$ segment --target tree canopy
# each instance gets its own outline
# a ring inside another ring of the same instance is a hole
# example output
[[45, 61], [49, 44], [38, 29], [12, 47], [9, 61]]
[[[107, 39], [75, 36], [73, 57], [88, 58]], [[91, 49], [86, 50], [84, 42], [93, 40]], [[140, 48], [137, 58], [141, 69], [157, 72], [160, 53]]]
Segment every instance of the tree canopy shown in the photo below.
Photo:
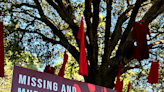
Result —
[[[15, 47], [26, 51], [31, 53], [41, 59], [39, 62], [43, 64], [54, 63], [57, 58], [58, 60], [59, 52], [63, 52], [64, 49], [68, 50], [74, 59], [78, 62], [79, 60], [79, 48], [80, 46], [77, 37], [81, 17], [84, 16], [85, 36], [85, 41], [88, 65], [89, 76], [84, 76], [85, 82], [87, 82], [106, 87], [110, 88], [114, 88], [114, 82], [118, 72], [118, 68], [121, 62], [123, 64], [122, 73], [124, 73], [131, 69], [137, 68], [144, 69], [145, 60], [141, 61], [141, 67], [138, 63], [134, 58], [128, 58], [131, 51], [136, 42], [132, 38], [133, 21], [143, 20], [149, 24], [149, 30], [151, 34], [151, 39], [148, 38], [148, 42], [150, 54], [150, 58], [148, 60], [157, 58], [162, 61], [163, 56], [164, 30], [163, 32], [164, 24], [163, 26], [164, 19], [163, 21], [164, 13], [163, 15], [164, 7], [164, 0], [3, 0], [0, 3], [0, 9], [2, 13], [6, 15], [3, 19], [5, 28], [4, 32], [5, 37], [13, 43]], [[160, 65], [161, 69], [164, 66]], [[161, 61], [160, 64], [164, 64]], [[16, 49], [17, 53], [19, 53]]]

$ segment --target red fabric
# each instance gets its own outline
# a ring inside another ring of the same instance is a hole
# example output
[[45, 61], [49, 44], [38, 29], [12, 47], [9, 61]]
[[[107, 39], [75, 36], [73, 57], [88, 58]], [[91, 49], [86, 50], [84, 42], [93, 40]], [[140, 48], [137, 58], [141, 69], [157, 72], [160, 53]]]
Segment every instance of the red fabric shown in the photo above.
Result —
[[52, 74], [54, 74], [55, 69], [52, 67], [49, 66], [51, 65], [47, 65], [45, 68], [44, 72]]
[[127, 92], [130, 92], [130, 88], [131, 84], [129, 81], [128, 88]]
[[88, 76], [87, 62], [85, 49], [85, 45], [84, 36], [85, 38], [84, 33], [84, 27], [83, 22], [83, 18], [82, 16], [81, 23], [81, 24], [78, 31], [78, 35], [77, 38], [79, 39], [80, 49], [80, 53], [79, 66], [79, 74], [84, 76]]
[[124, 79], [123, 79], [120, 84], [120, 88], [118, 92], [122, 92], [123, 87], [123, 83]]
[[123, 83], [124, 79], [121, 81], [119, 81], [119, 82], [115, 88], [116, 91], [117, 89], [117, 92], [122, 92], [123, 87]]
[[157, 62], [149, 61], [152, 63], [148, 77], [148, 82], [152, 84], [154, 83], [158, 83], [159, 77], [158, 68], [159, 70], [159, 59]]
[[144, 59], [148, 59], [149, 57], [149, 49], [147, 43], [146, 34], [149, 34], [150, 37], [150, 35], [148, 25], [147, 23], [142, 20], [141, 19], [142, 23], [143, 24], [137, 23], [139, 22], [134, 22], [133, 27], [133, 29], [132, 36], [134, 40], [136, 37], [137, 45], [135, 49], [135, 53], [134, 58], [135, 58], [139, 61], [143, 60]]
[[62, 76], [64, 76], [65, 66], [66, 62], [67, 64], [68, 55], [66, 54], [66, 50], [64, 53], [64, 61], [62, 66], [58, 74], [58, 76], [64, 77]]
[[4, 77], [4, 49], [3, 36], [3, 22], [0, 22], [0, 77]]
[[119, 73], [118, 71], [117, 78], [115, 86], [115, 90], [119, 91], [117, 92], [122, 92], [123, 85], [123, 81], [124, 79], [121, 81], [120, 81], [121, 69], [123, 65], [124, 64], [120, 64], [119, 68], [118, 69]]

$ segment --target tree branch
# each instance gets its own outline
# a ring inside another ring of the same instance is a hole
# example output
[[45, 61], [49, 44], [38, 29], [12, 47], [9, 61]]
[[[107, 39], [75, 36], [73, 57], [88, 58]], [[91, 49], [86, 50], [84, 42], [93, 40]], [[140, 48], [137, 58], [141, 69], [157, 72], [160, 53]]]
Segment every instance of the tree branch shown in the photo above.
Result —
[[153, 46], [159, 44], [164, 44], [164, 40], [158, 40], [160, 41], [155, 41], [151, 43], [150, 42], [149, 49], [152, 49]]
[[33, 17], [33, 18], [41, 21], [41, 18], [39, 18], [33, 15], [28, 13], [27, 10], [25, 10], [21, 12], [18, 13], [23, 13], [28, 15], [32, 17]]
[[[92, 26], [93, 24], [92, 29], [93, 30], [95, 30], [92, 32], [94, 36], [94, 39], [97, 39], [97, 29], [99, 21], [99, 12], [100, 0], [92, 0], [93, 6], [93, 21]], [[96, 37], [95, 38], [95, 36], [96, 36]]]
[[34, 1], [36, 4], [36, 6], [38, 10], [41, 17], [42, 19], [43, 17], [44, 16], [45, 16], [41, 6], [38, 0], [34, 0]]
[[45, 24], [46, 22], [46, 25], [50, 27], [52, 29], [53, 33], [57, 35], [60, 39], [60, 44], [66, 48], [69, 46], [70, 49], [67, 50], [72, 54], [74, 58], [78, 61], [79, 57], [79, 53], [74, 46], [70, 45], [68, 41], [64, 35], [61, 31], [62, 30], [59, 30], [48, 20], [44, 14], [39, 2], [37, 1], [39, 0], [34, 0], [37, 6], [37, 8], [41, 17], [41, 19]]
[[[65, 5], [63, 4], [61, 0], [59, 0], [55, 1], [59, 4], [58, 5], [56, 4], [51, 0], [45, 0], [55, 9], [56, 9], [59, 14], [63, 20], [64, 20], [68, 23], [70, 27], [73, 31], [73, 34], [75, 37], [77, 44], [80, 44], [78, 42], [80, 41], [77, 39], [78, 31], [79, 28], [77, 24], [73, 22], [75, 21], [73, 21], [74, 19], [74, 15], [72, 11], [71, 4], [70, 6], [70, 1], [65, 1]], [[88, 44], [86, 39], [85, 38], [85, 44], [87, 48], [88, 46]], [[79, 60], [77, 59], [76, 59], [77, 61]]]
[[132, 66], [133, 65], [125, 67], [122, 69], [122, 73], [124, 73], [128, 70], [136, 68], [141, 68], [141, 66], [139, 65], [134, 65]]
[[[128, 25], [124, 32], [122, 37], [121, 42], [116, 53], [116, 57], [112, 58], [117, 62], [112, 62], [110, 66], [111, 66], [108, 71], [107, 73], [109, 77], [110, 76], [110, 72], [113, 72], [115, 69], [116, 71], [119, 65], [122, 61], [123, 57], [122, 54], [123, 56], [123, 52], [125, 44], [124, 44], [131, 30], [133, 21], [134, 21], [137, 14], [140, 6], [143, 1], [141, 0], [137, 0], [133, 9], [130, 20], [129, 21]], [[118, 19], [116, 26], [116, 27], [113, 34], [112, 35], [111, 41], [112, 47], [111, 51], [113, 50], [116, 45], [118, 41], [121, 36], [121, 30], [122, 32], [121, 27], [122, 24], [125, 20], [121, 20], [124, 19], [128, 18], [127, 17], [127, 15], [126, 17], [123, 13], [122, 16], [118, 17], [121, 19]], [[111, 49], [111, 44], [110, 47]], [[121, 21], [122, 23], [120, 23]]]
[[[107, 10], [106, 23], [105, 36], [105, 41], [104, 54], [103, 59], [105, 60], [102, 60], [102, 65], [106, 60], [109, 61], [106, 59], [109, 59], [110, 53], [109, 54], [110, 50], [109, 52], [110, 48], [109, 50], [110, 40], [109, 41], [110, 34], [111, 20], [111, 16], [112, 4], [113, 0], [108, 0], [107, 3]], [[104, 65], [106, 65], [105, 63]], [[103, 65], [102, 67], [104, 67]]]
[[92, 34], [93, 38], [90, 43], [92, 44], [90, 44], [91, 46], [93, 51], [91, 53], [93, 57], [92, 58], [93, 61], [91, 61], [93, 67], [94, 65], [96, 68], [98, 61], [98, 46], [97, 39], [98, 41], [97, 33], [97, 29], [99, 21], [99, 8], [100, 0], [93, 0], [95, 1], [92, 0], [93, 6], [93, 15], [94, 13], [93, 17], [92, 30]]
[[109, 54], [107, 54], [109, 58], [109, 56], [110, 56], [113, 50], [117, 44], [120, 38], [121, 38], [121, 34], [122, 30], [121, 27], [125, 20], [126, 21], [128, 19], [131, 13], [131, 10], [135, 7], [133, 6], [129, 6], [127, 10], [123, 13], [121, 14], [117, 21], [114, 32], [113, 33], [110, 41], [111, 41], [108, 46], [109, 47], [111, 47], [107, 49], [109, 49], [107, 53]]
[[56, 44], [60, 44], [60, 42], [58, 41], [54, 41], [54, 40], [49, 38], [44, 35], [45, 34], [39, 33], [42, 31], [38, 29], [37, 29], [34, 31], [30, 31], [25, 29], [18, 28], [12, 32], [18, 31], [31, 33], [35, 33], [39, 35], [43, 38], [43, 41], [52, 42], [50, 43]]
[[59, 14], [63, 20], [64, 20], [71, 26], [77, 26], [73, 21], [73, 17], [72, 12], [71, 12], [67, 10], [66, 9], [66, 8], [61, 1], [62, 0], [57, 0], [57, 1], [59, 5], [57, 5], [51, 0], [45, 0], [55, 9], [56, 9]]
[[38, 8], [34, 5], [31, 5], [27, 3], [20, 3], [22, 4], [11, 5], [14, 6], [17, 8], [21, 8], [19, 7], [25, 6], [33, 8]]
[[[90, 20], [92, 16], [91, 13], [92, 15], [91, 10], [91, 1], [93, 0], [85, 0], [85, 7], [84, 14], [87, 27], [87, 31], [86, 31], [88, 35], [89, 41], [89, 42], [93, 42], [93, 40], [92, 27], [91, 20]], [[90, 44], [87, 49], [88, 51], [88, 55], [90, 61], [91, 59], [91, 55], [92, 55], [91, 51], [92, 53], [91, 48], [92, 48]]]
[[90, 22], [91, 16], [91, 0], [85, 0], [85, 8], [84, 13], [85, 19], [87, 26], [87, 33], [89, 38], [89, 42], [91, 42], [93, 40], [92, 29], [91, 20]]
[[[112, 4], [113, 0], [108, 0], [106, 1], [107, 5], [107, 13], [106, 20], [106, 24], [105, 28], [106, 26], [105, 33], [105, 41], [104, 54], [102, 58], [101, 70], [101, 74], [103, 82], [104, 83], [105, 82], [105, 78], [103, 78], [107, 76], [105, 76], [108, 69], [109, 62], [108, 62], [110, 58], [109, 59], [110, 55], [109, 57], [110, 53], [110, 47], [109, 49], [110, 45], [109, 47], [110, 43], [110, 38], [109, 40], [110, 34], [111, 22], [111, 18]], [[110, 61], [112, 61], [111, 59]]]
[[131, 5], [129, 4], [129, 0], [125, 0], [127, 1], [127, 6]]
[[164, 33], [164, 32], [150, 32], [152, 33], [156, 33], [154, 37], [148, 40], [149, 41], [153, 39], [158, 37], [159, 35]]
[[[56, 9], [59, 14], [63, 20], [65, 20], [70, 26], [70, 27], [73, 31], [73, 35], [74, 35], [77, 42], [78, 42], [77, 36], [78, 32], [78, 25], [74, 23], [73, 19], [74, 17], [74, 15], [71, 9], [72, 9], [70, 5], [70, 2], [69, 1], [65, 1], [65, 2], [69, 2], [69, 5], [65, 6], [64, 5], [61, 0], [55, 1], [58, 2], [59, 5], [55, 4], [52, 0], [45, 0], [55, 9]], [[71, 12], [67, 11], [66, 7], [67, 7], [70, 6], [69, 9]], [[87, 42], [86, 45], [88, 44]]]
[[144, 16], [143, 19], [146, 23], [149, 23], [160, 14], [164, 11], [164, 0], [156, 0], [156, 3], [155, 1], [153, 5], [149, 10]]

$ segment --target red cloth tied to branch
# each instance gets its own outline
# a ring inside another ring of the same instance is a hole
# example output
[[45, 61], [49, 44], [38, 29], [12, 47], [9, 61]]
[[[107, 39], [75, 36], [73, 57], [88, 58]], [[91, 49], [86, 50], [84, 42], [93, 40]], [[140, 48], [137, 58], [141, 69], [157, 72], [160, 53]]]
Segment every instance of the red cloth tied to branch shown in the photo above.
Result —
[[158, 68], [159, 70], [159, 59], [157, 62], [149, 61], [152, 63], [148, 77], [148, 82], [152, 84], [154, 83], [158, 83], [159, 77]]
[[[117, 86], [115, 87], [115, 90], [117, 90], [117, 92], [122, 92], [122, 88], [123, 88], [123, 81], [124, 81], [124, 79], [122, 81], [119, 81], [117, 82]], [[115, 85], [116, 85], [116, 84]]]
[[84, 76], [88, 76], [87, 60], [86, 58], [85, 45], [84, 36], [85, 38], [84, 31], [83, 18], [82, 16], [81, 23], [81, 24], [78, 31], [78, 35], [77, 38], [79, 39], [80, 49], [80, 53], [79, 66], [79, 74]]
[[64, 61], [62, 66], [58, 74], [58, 76], [64, 77], [62, 76], [64, 76], [65, 66], [66, 62], [67, 64], [68, 55], [66, 54], [66, 50], [64, 53]]
[[118, 71], [117, 78], [115, 86], [115, 90], [119, 91], [117, 92], [122, 92], [123, 84], [123, 82], [124, 78], [121, 82], [120, 79], [121, 73], [121, 69], [123, 65], [124, 64], [120, 64], [119, 68], [118, 69], [119, 73]]
[[4, 49], [3, 36], [3, 22], [0, 22], [0, 77], [4, 77]]
[[130, 92], [130, 88], [131, 84], [129, 80], [128, 88], [127, 92]]
[[[149, 31], [148, 24], [142, 20], [139, 22], [134, 22], [133, 25], [132, 38], [135, 39], [136, 38], [137, 45], [135, 49], [135, 53], [134, 58], [135, 58], [139, 61], [143, 60], [144, 59], [148, 59], [149, 57], [149, 49], [147, 43], [146, 34], [149, 34], [150, 38], [151, 37]], [[140, 23], [141, 22], [143, 23]]]
[[49, 66], [51, 65], [47, 65], [44, 70], [44, 72], [52, 74], [54, 74], [55, 69], [52, 67]]

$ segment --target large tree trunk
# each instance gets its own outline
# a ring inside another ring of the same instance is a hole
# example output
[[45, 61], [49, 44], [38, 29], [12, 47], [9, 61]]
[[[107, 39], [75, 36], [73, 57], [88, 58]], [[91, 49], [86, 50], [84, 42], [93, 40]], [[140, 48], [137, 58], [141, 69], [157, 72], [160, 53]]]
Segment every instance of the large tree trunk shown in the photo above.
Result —
[[[132, 60], [128, 57], [132, 50], [134, 46], [134, 40], [130, 39], [132, 38], [131, 33], [132, 24], [135, 19], [137, 13], [139, 8], [142, 1], [138, 0], [138, 4], [136, 1], [135, 7], [130, 7], [129, 10], [125, 11], [118, 19], [115, 29], [113, 37], [111, 39], [113, 40], [108, 40], [109, 36], [107, 35], [106, 41], [108, 41], [104, 44], [106, 45], [104, 53], [105, 53], [102, 60], [102, 64], [101, 66], [97, 66], [95, 63], [91, 63], [91, 64], [89, 67], [89, 76], [85, 77], [84, 77], [86, 82], [92, 83], [98, 85], [110, 88], [113, 88], [114, 86], [115, 77], [117, 76], [118, 72], [118, 68], [121, 62], [125, 65]], [[143, 18], [144, 21], [148, 23], [149, 23], [164, 10], [163, 8], [164, 2], [163, 0], [157, 0], [147, 13], [145, 15]], [[120, 50], [119, 48], [115, 57], [111, 59], [109, 57], [114, 49], [115, 46], [118, 41], [117, 39], [120, 39], [119, 32], [121, 33], [121, 29], [120, 27], [124, 21], [128, 18], [128, 15], [131, 9], [133, 9], [131, 16], [131, 21], [130, 19], [129, 24], [126, 29], [122, 37], [122, 41], [125, 41], [121, 43], [120, 48]], [[89, 47], [88, 52], [92, 54], [88, 54], [90, 58], [89, 59], [90, 62], [97, 62], [97, 58], [95, 57], [95, 53], [93, 50], [94, 47]], [[140, 66], [135, 66], [133, 67], [123, 67], [122, 69], [122, 73], [123, 73], [130, 69], [137, 68]], [[98, 44], [93, 42], [93, 43], [89, 45], [93, 46], [95, 46]], [[122, 59], [125, 57], [130, 60], [125, 61]], [[92, 28], [87, 28], [91, 26], [89, 26], [86, 28], [92, 30]], [[87, 21], [91, 18], [89, 18], [85, 20]], [[90, 22], [88, 22], [88, 25], [90, 25]], [[84, 16], [88, 16], [90, 15], [86, 15]], [[88, 4], [87, 2], [86, 6]], [[108, 23], [107, 23], [108, 25], [110, 24]], [[105, 51], [107, 50], [108, 52]], [[85, 11], [87, 11], [86, 9]], [[88, 12], [87, 14], [89, 14]], [[107, 26], [106, 28], [108, 28]], [[108, 32], [110, 32], [109, 30]], [[127, 31], [127, 35], [126, 33]], [[93, 36], [92, 34], [91, 36]], [[154, 16], [151, 16], [152, 15]], [[97, 54], [97, 51], [96, 52]]]

